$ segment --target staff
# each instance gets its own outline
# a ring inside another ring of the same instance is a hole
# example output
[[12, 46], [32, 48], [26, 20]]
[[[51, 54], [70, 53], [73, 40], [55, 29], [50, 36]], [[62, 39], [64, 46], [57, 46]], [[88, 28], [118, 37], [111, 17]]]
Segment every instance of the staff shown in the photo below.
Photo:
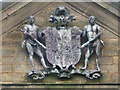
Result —
[[45, 49], [46, 49], [46, 46], [45, 46], [41, 43], [35, 38], [27, 32], [26, 32], [22, 29], [21, 28], [22, 33], [23, 31], [25, 35], [26, 34], [29, 36], [36, 42]]

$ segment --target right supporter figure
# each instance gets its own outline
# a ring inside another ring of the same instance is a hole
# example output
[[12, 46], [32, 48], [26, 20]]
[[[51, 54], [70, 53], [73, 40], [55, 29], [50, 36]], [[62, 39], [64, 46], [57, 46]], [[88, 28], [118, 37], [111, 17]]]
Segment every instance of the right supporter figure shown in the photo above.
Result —
[[[88, 66], [89, 57], [93, 54], [94, 51], [96, 55], [96, 58], [97, 70], [100, 70], [100, 45], [102, 44], [104, 47], [104, 43], [101, 39], [100, 41], [100, 35], [97, 39], [90, 43], [89, 44], [87, 48], [87, 51], [85, 55], [85, 63], [83, 68], [80, 69], [82, 70], [86, 70]], [[84, 30], [82, 34], [82, 37], [87, 37], [88, 41], [90, 41], [94, 38], [97, 37], [95, 36], [99, 34], [97, 33], [103, 33], [103, 29], [100, 28], [95, 22], [96, 18], [94, 16], [90, 16], [89, 19], [89, 24], [88, 25], [84, 27]]]

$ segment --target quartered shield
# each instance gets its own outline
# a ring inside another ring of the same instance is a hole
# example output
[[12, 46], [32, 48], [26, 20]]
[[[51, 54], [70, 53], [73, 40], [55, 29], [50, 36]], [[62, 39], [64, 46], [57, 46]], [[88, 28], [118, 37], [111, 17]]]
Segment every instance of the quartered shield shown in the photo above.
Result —
[[67, 69], [70, 65], [74, 65], [78, 63], [80, 59], [81, 55], [80, 45], [81, 44], [80, 41], [80, 36], [82, 31], [77, 27], [73, 27], [66, 29], [62, 28], [64, 29], [57, 30], [54, 26], [54, 28], [49, 27], [47, 28], [45, 29], [47, 30], [44, 30], [46, 37], [46, 52], [48, 61], [53, 65], [56, 65], [60, 67], [60, 68], [67, 67]]

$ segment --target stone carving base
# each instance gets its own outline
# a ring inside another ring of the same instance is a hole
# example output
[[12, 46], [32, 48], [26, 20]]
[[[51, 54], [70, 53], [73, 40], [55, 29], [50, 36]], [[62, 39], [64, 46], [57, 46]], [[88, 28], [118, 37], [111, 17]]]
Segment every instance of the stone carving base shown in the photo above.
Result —
[[102, 77], [102, 72], [99, 70], [84, 70], [76, 69], [72, 69], [71, 72], [62, 70], [63, 71], [58, 71], [57, 68], [50, 68], [46, 70], [36, 70], [28, 72], [28, 77], [29, 77], [34, 80], [40, 80], [45, 78], [45, 75], [51, 74], [54, 73], [52, 74], [57, 74], [58, 76], [58, 78], [68, 78], [68, 79], [72, 77], [73, 74], [77, 74], [82, 75], [89, 79], [97, 79], [101, 77]]
[[101, 77], [102, 76], [102, 72], [99, 70], [80, 70], [80, 73], [89, 79], [97, 79]]

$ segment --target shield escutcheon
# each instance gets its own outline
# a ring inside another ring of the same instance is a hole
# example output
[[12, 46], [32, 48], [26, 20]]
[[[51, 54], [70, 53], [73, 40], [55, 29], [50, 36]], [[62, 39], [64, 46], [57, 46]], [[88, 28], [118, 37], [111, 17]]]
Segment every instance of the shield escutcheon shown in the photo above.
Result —
[[80, 36], [82, 31], [77, 27], [75, 26], [76, 27], [66, 28], [68, 29], [62, 28], [59, 30], [58, 31], [55, 27], [51, 28], [53, 27], [48, 27], [44, 30], [46, 37], [46, 53], [48, 61], [53, 65], [57, 65], [58, 66], [62, 69], [64, 67], [69, 68], [69, 66], [74, 65], [75, 65], [79, 62], [81, 55], [80, 45], [81, 44], [80, 41]]

